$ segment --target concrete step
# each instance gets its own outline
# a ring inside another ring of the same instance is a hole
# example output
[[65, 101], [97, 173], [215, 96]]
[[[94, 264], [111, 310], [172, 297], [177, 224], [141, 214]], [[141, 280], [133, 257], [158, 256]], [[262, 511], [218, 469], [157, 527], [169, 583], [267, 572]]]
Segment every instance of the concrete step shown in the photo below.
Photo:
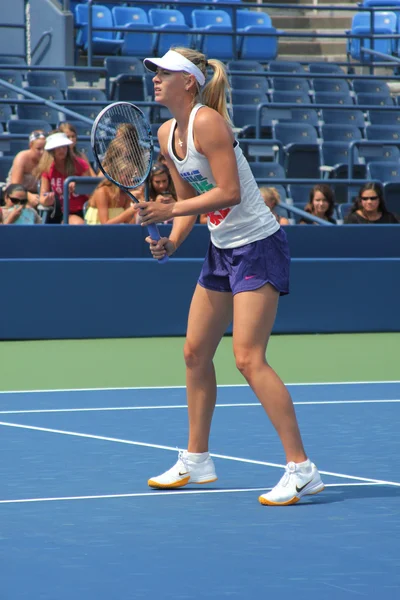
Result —
[[292, 41], [282, 41], [282, 37], [278, 46], [278, 55], [281, 57], [288, 55], [297, 55], [306, 57], [313, 57], [320, 56], [322, 61], [324, 57], [333, 55], [341, 57], [341, 60], [345, 60], [346, 56], [346, 43], [339, 41], [331, 41], [324, 39], [320, 39], [316, 38], [307, 40], [307, 38], [303, 38], [299, 39], [293, 38]]
[[274, 27], [284, 30], [293, 29], [318, 30], [327, 29], [336, 30], [338, 33], [351, 28], [352, 16], [344, 17], [334, 17], [326, 15], [322, 16], [309, 16], [303, 15], [297, 16], [271, 15], [272, 22]]

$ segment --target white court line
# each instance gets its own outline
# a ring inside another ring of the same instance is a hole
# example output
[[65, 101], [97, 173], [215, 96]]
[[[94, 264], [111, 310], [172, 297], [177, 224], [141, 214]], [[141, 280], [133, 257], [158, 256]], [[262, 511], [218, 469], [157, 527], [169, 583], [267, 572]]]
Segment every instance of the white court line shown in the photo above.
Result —
[[[0, 390], [0, 394], [25, 394], [48, 393], [63, 393], [82, 392], [105, 391], [123, 391], [146, 390], [181, 389], [185, 389], [187, 386], [180, 385], [178, 386], [149, 386], [115, 387], [81, 388], [40, 389], [30, 390], [9, 390], [11, 391]], [[370, 384], [374, 385], [385, 384], [399, 384], [400, 380], [385, 380], [381, 381], [358, 381], [336, 382], [314, 382], [286, 383], [287, 386], [326, 386], [349, 385], [353, 385]], [[225, 388], [248, 387], [248, 384], [219, 384], [218, 388]]]
[[[69, 436], [83, 438], [93, 439], [136, 446], [167, 450], [177, 452], [180, 448], [163, 445], [142, 442], [110, 437], [49, 428], [34, 426], [20, 424], [0, 421], [0, 425], [8, 427], [53, 433]], [[335, 477], [385, 485], [392, 485], [400, 488], [400, 482], [396, 482], [355, 476], [344, 474], [325, 471], [320, 471], [321, 474], [328, 475]], [[212, 457], [245, 463], [262, 465], [281, 469], [285, 468], [285, 465], [263, 461], [248, 459], [213, 453], [209, 453]]]
[[[82, 407], [54, 409], [38, 409], [16, 410], [1, 410], [0, 413], [4, 415], [10, 414], [34, 414], [88, 412], [130, 411], [140, 410], [187, 409], [187, 404], [179, 405], [164, 405], [142, 406], [102, 407]], [[294, 402], [294, 405], [323, 405], [348, 404], [399, 403], [400, 399], [377, 399], [373, 400], [345, 400], [323, 401], [302, 401]], [[261, 407], [260, 401], [251, 403], [218, 403], [215, 408], [250, 407]]]
[[[242, 488], [220, 489], [198, 490], [174, 490], [154, 491], [138, 493], [113, 494], [99, 495], [76, 496], [56, 497], [29, 498], [21, 499], [0, 500], [0, 504], [34, 503], [43, 502], [66, 501], [102, 499], [130, 498], [137, 497], [157, 497], [171, 495], [213, 494], [250, 492], [261, 491], [267, 492], [272, 488]], [[326, 484], [325, 487], [340, 487], [363, 486], [378, 486], [382, 484], [372, 483], [352, 483], [330, 484]]]

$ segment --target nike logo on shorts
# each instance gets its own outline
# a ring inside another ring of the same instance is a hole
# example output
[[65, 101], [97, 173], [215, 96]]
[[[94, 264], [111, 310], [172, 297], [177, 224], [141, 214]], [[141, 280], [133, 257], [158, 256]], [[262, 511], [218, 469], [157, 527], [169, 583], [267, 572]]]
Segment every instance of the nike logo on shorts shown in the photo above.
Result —
[[247, 280], [251, 279], [255, 277], [255, 275], [250, 275], [252, 276], [245, 276], [245, 280]]

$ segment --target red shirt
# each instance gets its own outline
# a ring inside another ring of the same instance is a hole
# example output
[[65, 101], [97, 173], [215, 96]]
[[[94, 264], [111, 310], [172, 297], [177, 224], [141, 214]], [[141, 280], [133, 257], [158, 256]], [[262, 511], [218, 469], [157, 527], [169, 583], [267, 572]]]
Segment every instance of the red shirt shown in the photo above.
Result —
[[[48, 172], [42, 173], [42, 176], [50, 182], [51, 190], [59, 196], [62, 208], [63, 206], [63, 188], [66, 175], [57, 171], [54, 161]], [[75, 213], [81, 211], [85, 203], [88, 199], [88, 195], [77, 195], [73, 193], [69, 195], [69, 209], [71, 213]], [[83, 158], [74, 157], [75, 172], [74, 175], [78, 176], [82, 176], [85, 172], [89, 170], [89, 165]]]

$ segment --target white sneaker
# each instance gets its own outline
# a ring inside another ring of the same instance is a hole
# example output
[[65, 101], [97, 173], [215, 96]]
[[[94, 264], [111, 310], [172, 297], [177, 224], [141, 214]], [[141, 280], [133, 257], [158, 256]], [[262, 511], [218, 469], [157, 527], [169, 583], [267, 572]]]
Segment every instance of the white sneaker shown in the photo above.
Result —
[[213, 482], [217, 480], [214, 464], [212, 459], [209, 455], [203, 462], [193, 462], [188, 456], [187, 451], [179, 451], [178, 460], [174, 466], [163, 474], [148, 480], [148, 485], [153, 488], [166, 489], [182, 487], [190, 483], [204, 484]]
[[286, 467], [284, 475], [276, 486], [269, 492], [260, 496], [259, 499], [260, 503], [264, 505], [281, 506], [290, 505], [298, 502], [303, 496], [316, 494], [324, 490], [324, 486], [319, 473], [315, 465], [309, 459], [303, 463], [297, 464], [293, 462], [289, 462]]

